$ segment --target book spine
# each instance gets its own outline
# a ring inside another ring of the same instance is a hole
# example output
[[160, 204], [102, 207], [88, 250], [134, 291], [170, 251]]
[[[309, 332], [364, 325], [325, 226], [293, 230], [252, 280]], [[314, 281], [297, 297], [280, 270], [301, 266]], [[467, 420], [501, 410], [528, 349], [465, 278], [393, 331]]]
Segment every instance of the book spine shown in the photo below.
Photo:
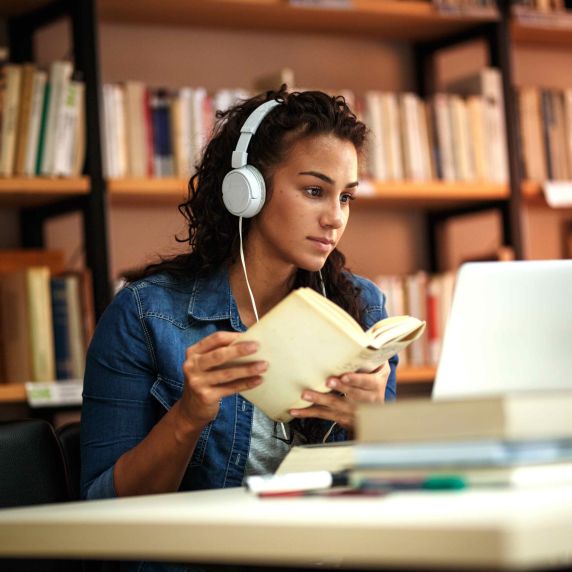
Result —
[[73, 378], [70, 347], [70, 330], [68, 326], [68, 315], [69, 311], [66, 293], [66, 281], [65, 277], [52, 277], [51, 282], [52, 310], [54, 338], [56, 377], [59, 381]]
[[26, 154], [30, 130], [30, 122], [32, 110], [32, 102], [35, 76], [36, 70], [34, 65], [30, 64], [25, 64], [22, 69], [22, 77], [19, 118], [17, 144], [14, 171], [19, 176], [26, 175]]
[[14, 172], [16, 150], [19, 120], [19, 112], [22, 70], [21, 66], [17, 65], [6, 65], [4, 71], [6, 78], [6, 86], [4, 98], [4, 108], [2, 114], [1, 148], [0, 163], [0, 174], [7, 177], [11, 176]]
[[34, 267], [27, 270], [26, 287], [29, 311], [27, 324], [30, 343], [32, 364], [32, 381], [51, 381], [56, 380], [54, 349], [51, 294], [50, 287], [50, 273], [48, 267]]
[[27, 141], [26, 153], [24, 169], [25, 176], [32, 176], [36, 174], [36, 166], [38, 151], [40, 132], [46, 87], [46, 73], [42, 71], [36, 71], [34, 77], [29, 127], [29, 133]]
[[72, 69], [70, 62], [57, 61], [52, 64], [50, 71], [50, 77], [51, 91], [50, 95], [44, 146], [41, 167], [41, 174], [46, 175], [51, 175], [55, 174], [55, 168], [56, 150], [59, 145], [59, 137], [61, 136], [62, 124], [65, 120], [63, 116]]
[[45, 150], [46, 137], [48, 126], [48, 116], [51, 97], [51, 84], [46, 80], [43, 102], [38, 141], [38, 147], [36, 155], [35, 172], [36, 176], [42, 174], [42, 167]]

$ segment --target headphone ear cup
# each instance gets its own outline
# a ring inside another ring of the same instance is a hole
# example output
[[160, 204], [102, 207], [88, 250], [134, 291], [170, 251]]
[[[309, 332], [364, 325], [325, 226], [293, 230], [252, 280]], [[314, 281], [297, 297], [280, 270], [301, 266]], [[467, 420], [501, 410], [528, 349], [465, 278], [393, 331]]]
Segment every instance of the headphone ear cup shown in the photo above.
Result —
[[254, 167], [249, 164], [240, 168], [231, 170], [225, 177], [222, 184], [223, 201], [228, 211], [233, 215], [248, 218], [255, 216], [263, 207], [266, 195], [265, 182], [260, 172]]

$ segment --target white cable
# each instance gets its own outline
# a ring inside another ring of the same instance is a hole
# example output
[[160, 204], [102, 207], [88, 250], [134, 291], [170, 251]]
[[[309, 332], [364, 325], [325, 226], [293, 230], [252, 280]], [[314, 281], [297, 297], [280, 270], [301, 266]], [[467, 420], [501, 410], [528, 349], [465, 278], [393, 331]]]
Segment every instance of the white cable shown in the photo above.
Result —
[[[242, 217], [239, 217], [239, 229], [240, 251], [240, 256], [245, 279], [256, 321], [258, 322], [259, 320], [258, 312], [252, 290], [248, 279], [243, 248], [242, 225]], [[325, 286], [321, 271], [319, 269], [319, 276], [322, 293], [326, 298], [327, 296]], [[335, 421], [329, 429], [323, 439], [324, 444], [330, 435], [336, 424]], [[285, 440], [288, 440], [285, 424], [280, 422], [281, 429]]]
[[240, 254], [242, 265], [247, 287], [250, 297], [256, 321], [258, 322], [259, 320], [257, 309], [252, 291], [248, 279], [245, 261], [243, 249], [242, 226], [242, 218], [244, 217], [239, 217], [239, 228], [240, 250]]

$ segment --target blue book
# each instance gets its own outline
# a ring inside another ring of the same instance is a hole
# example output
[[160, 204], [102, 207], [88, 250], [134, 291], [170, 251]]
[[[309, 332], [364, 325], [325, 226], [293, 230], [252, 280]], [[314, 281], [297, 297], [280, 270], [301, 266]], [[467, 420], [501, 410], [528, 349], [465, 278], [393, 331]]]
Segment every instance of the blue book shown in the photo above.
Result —
[[153, 144], [154, 172], [156, 177], [168, 177], [174, 175], [173, 158], [173, 153], [171, 139], [171, 117], [169, 96], [165, 90], [157, 90], [153, 95], [151, 99], [151, 111], [153, 130]]
[[68, 299], [66, 289], [66, 277], [51, 277], [52, 311], [55, 353], [56, 371], [56, 378], [60, 380], [73, 378], [73, 372], [71, 350], [71, 343], [69, 327], [69, 316]]

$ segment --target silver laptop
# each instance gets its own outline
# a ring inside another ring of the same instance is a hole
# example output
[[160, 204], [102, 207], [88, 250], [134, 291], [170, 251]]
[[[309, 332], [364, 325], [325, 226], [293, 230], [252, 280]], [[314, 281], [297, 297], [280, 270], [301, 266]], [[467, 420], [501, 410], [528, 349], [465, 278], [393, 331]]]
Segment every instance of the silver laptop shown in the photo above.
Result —
[[458, 275], [451, 310], [443, 342], [442, 352], [433, 389], [433, 398], [463, 397], [531, 390], [572, 389], [572, 260], [469, 263], [462, 266]]

